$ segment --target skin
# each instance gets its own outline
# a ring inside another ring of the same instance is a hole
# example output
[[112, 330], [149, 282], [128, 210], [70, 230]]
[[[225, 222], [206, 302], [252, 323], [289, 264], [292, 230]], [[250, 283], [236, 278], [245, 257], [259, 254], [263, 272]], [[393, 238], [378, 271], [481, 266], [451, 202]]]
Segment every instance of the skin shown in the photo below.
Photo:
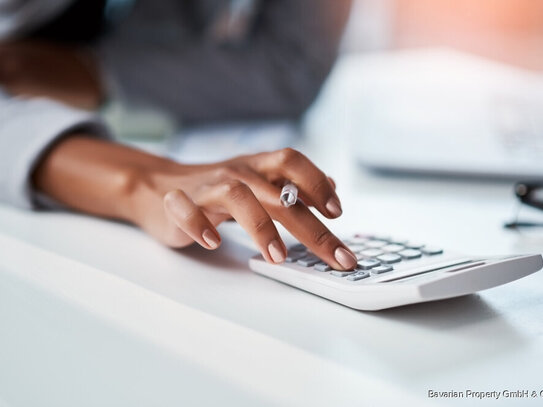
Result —
[[[207, 249], [213, 250], [220, 246], [221, 238], [215, 227], [222, 222], [233, 218], [248, 232], [259, 248], [264, 258], [271, 263], [282, 263], [286, 256], [286, 248], [272, 220], [277, 220], [319, 257], [336, 269], [351, 269], [357, 264], [353, 253], [319, 221], [306, 205], [313, 206], [327, 218], [335, 218], [341, 215], [341, 207], [332, 181], [300, 152], [290, 149], [239, 157], [234, 159], [209, 165], [184, 165], [124, 146], [73, 134], [60, 143], [40, 162], [32, 178], [37, 188], [57, 200], [75, 209], [98, 216], [125, 220], [138, 226], [166, 245], [178, 248], [197, 243]], [[288, 178], [298, 186], [302, 201], [289, 208], [283, 207], [279, 201], [280, 187]]]
[[[328, 218], [337, 218], [342, 212], [333, 181], [300, 152], [290, 149], [241, 157], [209, 165], [184, 165], [125, 146], [92, 138], [85, 134], [71, 134], [52, 147], [37, 166], [33, 174], [34, 187], [72, 209], [102, 217], [119, 219], [133, 223], [167, 246], [179, 248], [196, 243], [207, 249], [213, 250], [220, 246], [221, 238], [216, 228], [220, 223], [233, 218], [248, 232], [259, 248], [264, 258], [271, 263], [282, 263], [286, 256], [286, 248], [272, 220], [279, 221], [301, 242], [322, 259], [336, 269], [353, 269], [356, 265], [356, 256], [320, 222], [308, 208], [312, 206]], [[104, 94], [94, 64], [78, 51], [49, 44], [24, 42], [20, 43], [0, 44], [0, 84], [13, 95], [29, 97], [45, 96], [75, 107], [93, 109], [98, 105]], [[289, 208], [283, 207], [279, 200], [281, 187], [287, 179], [298, 185], [300, 202]]]

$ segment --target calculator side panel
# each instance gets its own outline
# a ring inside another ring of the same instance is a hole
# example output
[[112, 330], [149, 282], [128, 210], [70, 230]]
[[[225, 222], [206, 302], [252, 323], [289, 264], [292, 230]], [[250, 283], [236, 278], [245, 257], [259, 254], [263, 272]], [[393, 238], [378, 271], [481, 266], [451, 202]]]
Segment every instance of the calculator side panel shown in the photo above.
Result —
[[449, 271], [444, 271], [427, 281], [419, 280], [419, 289], [421, 297], [426, 301], [453, 297], [468, 294], [502, 285], [516, 280], [538, 271], [543, 267], [543, 259], [541, 255], [530, 255], [526, 256], [521, 256], [508, 259], [494, 260], [489, 260], [483, 265], [456, 271], [452, 269]]

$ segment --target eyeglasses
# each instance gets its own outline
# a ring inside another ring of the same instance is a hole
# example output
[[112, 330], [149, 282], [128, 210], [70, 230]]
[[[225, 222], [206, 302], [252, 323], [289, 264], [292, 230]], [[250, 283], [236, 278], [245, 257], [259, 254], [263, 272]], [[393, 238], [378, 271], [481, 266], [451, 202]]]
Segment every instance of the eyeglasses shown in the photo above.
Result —
[[[537, 209], [543, 210], [543, 182], [518, 182], [514, 188], [515, 194], [521, 203]], [[543, 223], [539, 222], [523, 221], [518, 221], [518, 212], [517, 217], [514, 221], [504, 224], [504, 227], [510, 229], [515, 229], [529, 227], [543, 227]]]

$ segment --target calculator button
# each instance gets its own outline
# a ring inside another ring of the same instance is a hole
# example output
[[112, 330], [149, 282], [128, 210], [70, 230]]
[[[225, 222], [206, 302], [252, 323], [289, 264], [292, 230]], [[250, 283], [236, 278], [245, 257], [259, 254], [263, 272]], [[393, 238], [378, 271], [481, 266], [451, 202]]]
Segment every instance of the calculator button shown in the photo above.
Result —
[[407, 249], [399, 252], [398, 253], [402, 258], [407, 259], [414, 259], [419, 258], [423, 255], [422, 254], [420, 250], [411, 249]]
[[387, 253], [377, 257], [377, 259], [381, 261], [382, 263], [389, 264], [400, 262], [402, 259], [403, 258], [399, 255], [392, 253]]
[[298, 264], [305, 267], [310, 267], [322, 261], [319, 258], [313, 255], [307, 255], [307, 256], [300, 258], [302, 259], [297, 260], [297, 264]]
[[371, 240], [365, 243], [365, 245], [366, 247], [371, 248], [380, 248], [388, 244], [388, 242], [380, 240]]
[[381, 263], [380, 261], [373, 259], [367, 259], [360, 261], [358, 264], [358, 268], [362, 269], [363, 270], [367, 270], [380, 265]]
[[353, 253], [359, 252], [365, 249], [365, 246], [360, 244], [347, 244], [347, 246]]
[[380, 255], [384, 253], [382, 250], [378, 249], [367, 249], [360, 252], [360, 255], [364, 257], [375, 257]]
[[374, 274], [381, 274], [392, 271], [393, 269], [393, 267], [388, 265], [383, 265], [371, 269], [371, 273]]
[[343, 271], [333, 270], [330, 274], [334, 276], [341, 277], [342, 277], [348, 276], [354, 273], [354, 271], [353, 270], [349, 271]]
[[301, 244], [296, 244], [289, 248], [290, 251], [306, 251], [307, 249], [304, 245], [300, 243]]
[[382, 248], [383, 251], [386, 252], [391, 253], [395, 253], [405, 249], [405, 248], [403, 245], [399, 244], [390, 244], [383, 247]]
[[359, 271], [355, 273], [348, 276], [347, 277], [346, 279], [352, 281], [356, 281], [369, 277], [370, 274], [366, 271]]
[[398, 238], [393, 238], [388, 241], [392, 244], [395, 244], [404, 246], [405, 245], [408, 243], [408, 239]]
[[330, 271], [331, 269], [331, 268], [328, 264], [321, 262], [322, 263], [317, 263], [314, 267], [315, 270], [318, 271], [323, 272]]
[[443, 252], [443, 250], [439, 248], [433, 247], [425, 247], [421, 249], [422, 253], [426, 255], [433, 255], [442, 254]]
[[420, 249], [424, 247], [425, 245], [421, 243], [417, 242], [408, 242], [405, 246], [410, 249]]
[[285, 261], [289, 263], [293, 263], [302, 258], [307, 256], [306, 252], [300, 252], [292, 251], [293, 250], [289, 251]]

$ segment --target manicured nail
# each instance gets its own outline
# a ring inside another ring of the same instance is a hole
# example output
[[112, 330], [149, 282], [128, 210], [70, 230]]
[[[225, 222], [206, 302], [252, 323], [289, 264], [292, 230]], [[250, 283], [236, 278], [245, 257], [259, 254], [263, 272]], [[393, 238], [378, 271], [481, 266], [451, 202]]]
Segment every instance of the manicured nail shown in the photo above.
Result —
[[202, 234], [203, 239], [211, 249], [216, 249], [219, 245], [219, 239], [210, 229], [206, 229]]
[[336, 260], [343, 268], [347, 270], [352, 269], [356, 266], [357, 262], [357, 260], [355, 256], [342, 247], [339, 247], [335, 250], [334, 255]]
[[282, 246], [277, 240], [273, 240], [268, 246], [268, 251], [270, 256], [275, 263], [281, 263], [285, 261], [286, 255]]
[[325, 206], [328, 212], [334, 217], [339, 217], [342, 213], [342, 211], [341, 206], [339, 202], [336, 198], [332, 198], [330, 199], [329, 199]]

